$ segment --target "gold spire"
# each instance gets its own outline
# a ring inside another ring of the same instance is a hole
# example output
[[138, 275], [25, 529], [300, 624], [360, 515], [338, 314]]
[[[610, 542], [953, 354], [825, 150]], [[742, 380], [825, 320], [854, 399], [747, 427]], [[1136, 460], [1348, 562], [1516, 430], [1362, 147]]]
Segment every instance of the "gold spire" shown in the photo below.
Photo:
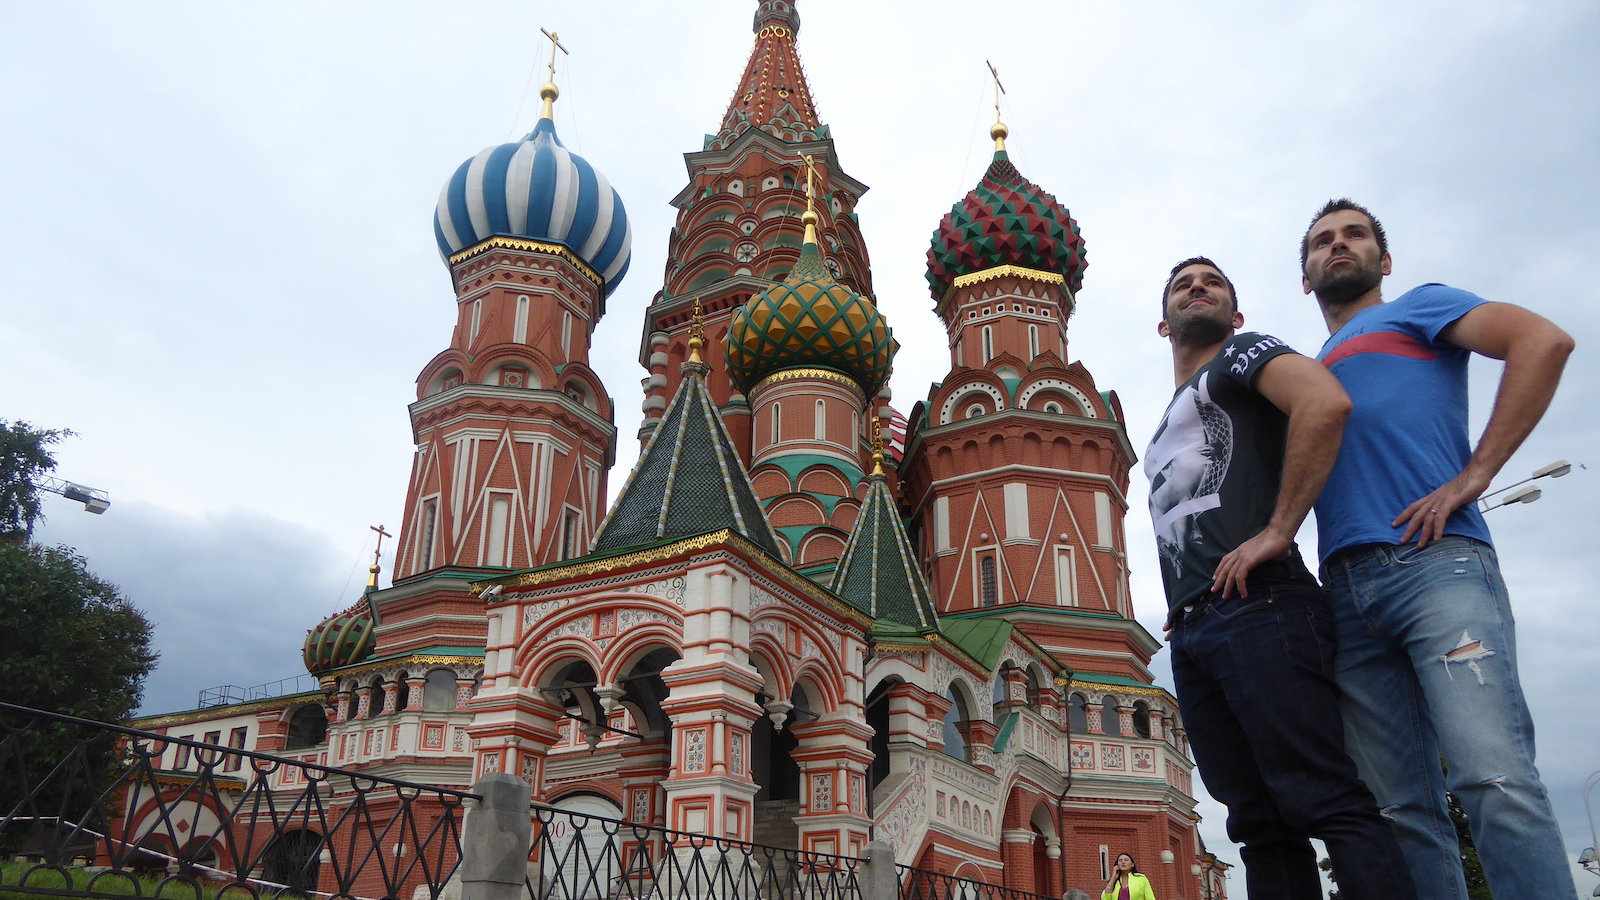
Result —
[[553, 103], [559, 96], [559, 90], [555, 83], [555, 73], [556, 53], [558, 49], [564, 54], [568, 52], [564, 45], [560, 44], [559, 34], [545, 29], [541, 27], [541, 31], [551, 42], [550, 59], [547, 69], [547, 81], [541, 86], [540, 93], [543, 104], [540, 119], [553, 119]]
[[883, 468], [884, 450], [881, 421], [875, 417], [872, 422], [871, 438], [872, 452], [872, 469], [870, 475], [874, 477], [884, 477], [885, 473]]
[[818, 244], [817, 224], [819, 219], [815, 211], [814, 200], [814, 186], [813, 179], [815, 170], [814, 159], [812, 155], [808, 154], [803, 157], [806, 168], [806, 210], [802, 217], [802, 221], [805, 226], [803, 243], [814, 245]]
[[691, 320], [689, 328], [689, 356], [687, 362], [693, 364], [703, 364], [701, 352], [704, 343], [702, 309], [700, 301], [698, 297], [694, 300], [691, 312]]
[[369, 580], [367, 586], [369, 590], [376, 590], [378, 586], [378, 578], [380, 570], [381, 547], [384, 537], [389, 537], [393, 535], [386, 531], [384, 525], [380, 524], [375, 526], [369, 526], [369, 530], [375, 531], [378, 535], [373, 564], [369, 568]]
[[1000, 152], [1005, 150], [1005, 140], [1009, 132], [1007, 127], [1001, 119], [1000, 110], [1000, 98], [1005, 92], [997, 71], [992, 62], [986, 61], [995, 87], [994, 100], [995, 122], [990, 130], [990, 136], [995, 142], [995, 151]]

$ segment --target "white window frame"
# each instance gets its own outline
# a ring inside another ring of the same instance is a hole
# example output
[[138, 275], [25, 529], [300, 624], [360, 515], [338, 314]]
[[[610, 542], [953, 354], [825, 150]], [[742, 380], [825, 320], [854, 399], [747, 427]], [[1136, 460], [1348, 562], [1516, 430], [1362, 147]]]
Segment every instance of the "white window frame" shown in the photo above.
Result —
[[771, 406], [772, 415], [771, 418], [771, 436], [770, 443], [775, 444], [780, 443], [782, 439], [781, 418], [781, 401], [774, 401]]
[[433, 567], [434, 547], [438, 539], [439, 494], [432, 494], [419, 499], [418, 514], [413, 551], [413, 572], [425, 571]]
[[564, 356], [571, 357], [570, 347], [572, 327], [572, 316], [571, 312], [567, 310], [563, 310], [563, 314], [561, 338], [561, 348]]
[[514, 330], [513, 339], [516, 344], [527, 344], [527, 332], [531, 299], [526, 295], [518, 295], [516, 299], [516, 308], [514, 322]]
[[1001, 550], [997, 543], [973, 548], [971, 552], [973, 588], [973, 609], [990, 608], [985, 606], [982, 590], [982, 561], [985, 556], [991, 556], [995, 562], [995, 607], [1003, 605], [1003, 584], [1004, 568]]
[[1003, 485], [1002, 493], [1007, 540], [1026, 540], [1030, 538], [1028, 515], [1028, 485], [1024, 482], [1008, 482]]
[[1037, 325], [1029, 324], [1028, 329], [1029, 355], [1031, 359], [1039, 355], [1039, 342]]
[[468, 347], [474, 346], [480, 332], [482, 313], [482, 298], [473, 300], [471, 314], [469, 340]]
[[[479, 556], [481, 565], [503, 567], [509, 566], [512, 546], [513, 511], [515, 507], [515, 492], [506, 490], [489, 490], [483, 507]], [[493, 519], [496, 505], [504, 502], [505, 518], [498, 526]], [[498, 538], [500, 545], [497, 552], [495, 543]]]
[[981, 332], [981, 359], [983, 364], [986, 364], [994, 357], [992, 325], [983, 325]]
[[950, 519], [950, 498], [946, 496], [940, 496], [934, 500], [934, 525], [935, 551], [940, 554], [954, 549], [951, 542]]
[[1110, 496], [1104, 491], [1096, 491], [1095, 496], [1096, 546], [1103, 548], [1112, 548], [1114, 540]]
[[826, 440], [826, 402], [822, 399], [817, 399], [815, 403], [814, 426], [814, 437], [820, 441]]
[[[585, 555], [586, 550], [583, 532], [584, 519], [582, 510], [569, 504], [563, 504], [561, 517], [558, 524], [557, 541], [558, 539], [557, 556], [558, 560], [574, 559]], [[567, 524], [572, 522], [571, 543], [571, 555], [569, 555]]]
[[[1056, 582], [1057, 605], [1062, 606], [1075, 607], [1079, 605], [1077, 589], [1075, 548], [1069, 544], [1056, 544], [1053, 548], [1053, 554]], [[1065, 571], [1063, 571], [1063, 562], [1065, 562]]]

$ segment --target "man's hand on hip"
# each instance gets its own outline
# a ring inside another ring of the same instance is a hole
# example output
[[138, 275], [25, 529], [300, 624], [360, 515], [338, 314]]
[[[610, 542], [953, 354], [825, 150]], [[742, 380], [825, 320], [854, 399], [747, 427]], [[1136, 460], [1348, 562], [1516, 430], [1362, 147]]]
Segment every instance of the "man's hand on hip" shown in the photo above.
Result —
[[1290, 537], [1276, 528], [1270, 526], [1232, 551], [1221, 559], [1214, 575], [1211, 591], [1220, 593], [1223, 598], [1230, 598], [1236, 589], [1240, 597], [1248, 597], [1246, 582], [1249, 574], [1261, 563], [1283, 558], [1288, 553], [1292, 543]]

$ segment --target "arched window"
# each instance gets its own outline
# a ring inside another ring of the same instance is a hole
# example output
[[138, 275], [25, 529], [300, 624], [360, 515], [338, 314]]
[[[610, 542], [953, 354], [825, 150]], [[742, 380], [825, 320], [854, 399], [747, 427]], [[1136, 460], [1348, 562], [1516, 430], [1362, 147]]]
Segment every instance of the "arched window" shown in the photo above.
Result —
[[1044, 412], [1054, 414], [1061, 414], [1062, 408], [1060, 404], [1054, 401], [1047, 401], [1042, 408]]
[[455, 709], [456, 678], [453, 670], [437, 669], [428, 673], [424, 684], [423, 707], [424, 711], [449, 711]]
[[953, 684], [947, 688], [946, 697], [950, 704], [943, 723], [944, 752], [948, 755], [964, 761], [968, 760], [966, 741], [960, 726], [971, 719], [965, 703]]
[[781, 442], [781, 403], [774, 402], [771, 408], [772, 412], [771, 419], [771, 443], [775, 444]]
[[967, 408], [965, 412], [965, 418], [969, 419], [981, 416], [984, 412], [984, 407], [980, 404], [974, 403]]
[[291, 715], [286, 740], [285, 749], [290, 750], [310, 748], [318, 746], [326, 739], [327, 723], [326, 715], [321, 705], [317, 703], [308, 703], [297, 707]]
[[397, 685], [397, 690], [395, 707], [394, 711], [398, 713], [406, 710], [409, 704], [409, 699], [410, 689], [406, 671], [401, 671], [396, 675]]
[[1069, 730], [1071, 734], [1079, 735], [1088, 733], [1088, 727], [1086, 711], [1087, 701], [1083, 694], [1074, 692], [1069, 699]]
[[376, 717], [382, 713], [384, 701], [383, 681], [381, 676], [374, 676], [367, 686], [369, 695], [368, 706], [368, 718]]
[[824, 400], [818, 399], [815, 403], [814, 426], [814, 437], [819, 440], [826, 439], [826, 406]]
[[1151, 738], [1150, 709], [1144, 701], [1137, 701], [1133, 707], [1132, 722], [1134, 731], [1137, 736], [1143, 738]]
[[1038, 709], [1039, 705], [1041, 686], [1036, 672], [1033, 667], [1025, 668], [1026, 681], [1026, 701], [1031, 708]]
[[1107, 695], [1102, 702], [1102, 726], [1104, 734], [1108, 736], [1122, 736], [1121, 727], [1117, 709], [1117, 704], [1114, 697]]
[[1028, 327], [1028, 338], [1030, 359], [1037, 356], [1039, 352], [1039, 348], [1038, 331], [1037, 326], [1029, 324]]
[[994, 354], [992, 326], [983, 326], [981, 334], [982, 344], [981, 348], [982, 354], [981, 362], [987, 364]]

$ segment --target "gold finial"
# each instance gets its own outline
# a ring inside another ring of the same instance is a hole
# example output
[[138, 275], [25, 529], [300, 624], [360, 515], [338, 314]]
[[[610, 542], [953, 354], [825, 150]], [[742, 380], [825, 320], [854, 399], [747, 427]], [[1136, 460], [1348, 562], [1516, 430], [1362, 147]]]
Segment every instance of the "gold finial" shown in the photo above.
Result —
[[870, 475], [877, 477], [883, 477], [885, 473], [883, 468], [884, 450], [881, 421], [875, 417], [872, 422], [871, 438], [873, 467]]
[[689, 355], [688, 362], [692, 364], [703, 364], [701, 352], [704, 343], [703, 330], [702, 307], [698, 297], [694, 300], [691, 312], [691, 320], [689, 328]]
[[816, 159], [810, 154], [805, 154], [805, 215], [800, 216], [800, 221], [805, 224], [805, 243], [816, 243], [816, 224], [818, 220], [816, 216], [816, 184], [811, 183], [811, 179], [816, 173]]
[[369, 577], [368, 588], [375, 590], [378, 586], [378, 577], [380, 570], [381, 546], [384, 538], [394, 536], [386, 531], [384, 525], [380, 524], [375, 526], [369, 526], [369, 530], [375, 531], [378, 535], [373, 564], [369, 568]]
[[1008, 135], [1008, 127], [1001, 121], [1000, 106], [1000, 97], [1006, 93], [996, 69], [990, 61], [986, 60], [986, 64], [990, 70], [995, 89], [994, 98], [995, 123], [990, 130], [990, 136], [995, 142], [995, 148], [996, 152], [1005, 150], [1005, 139]]
[[558, 49], [564, 54], [568, 53], [567, 48], [560, 42], [558, 33], [547, 30], [541, 27], [541, 31], [551, 42], [550, 59], [547, 69], [547, 82], [541, 86], [540, 94], [543, 104], [540, 119], [553, 119], [553, 103], [559, 96], [559, 90], [555, 83], [555, 73], [556, 53]]

